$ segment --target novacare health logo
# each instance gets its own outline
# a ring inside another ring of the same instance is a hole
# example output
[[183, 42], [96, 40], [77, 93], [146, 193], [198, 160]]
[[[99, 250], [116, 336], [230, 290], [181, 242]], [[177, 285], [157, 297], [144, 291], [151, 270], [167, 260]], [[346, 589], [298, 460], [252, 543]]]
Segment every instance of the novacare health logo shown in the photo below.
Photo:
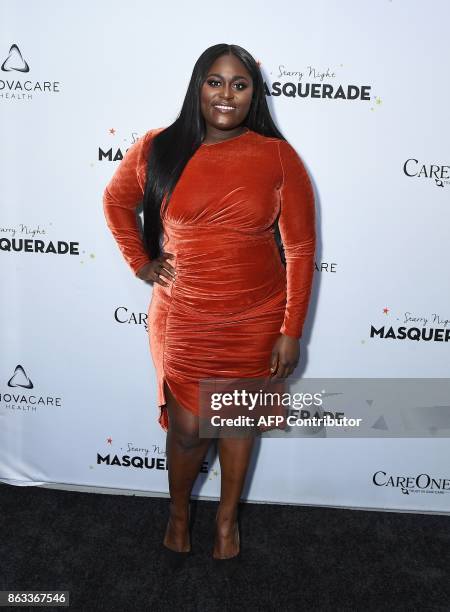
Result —
[[0, 94], [0, 100], [5, 101], [27, 101], [32, 100], [35, 94], [45, 94], [60, 93], [60, 82], [48, 80], [35, 80], [21, 78], [20, 74], [30, 73], [30, 67], [28, 61], [23, 57], [22, 53], [17, 44], [12, 44], [1, 65]]
[[18, 364], [15, 368], [13, 373], [7, 381], [8, 390], [5, 392], [0, 384], [0, 410], [5, 409], [10, 411], [10, 413], [20, 413], [35, 412], [39, 409], [62, 408], [62, 398], [41, 393], [35, 390], [35, 385], [22, 364]]

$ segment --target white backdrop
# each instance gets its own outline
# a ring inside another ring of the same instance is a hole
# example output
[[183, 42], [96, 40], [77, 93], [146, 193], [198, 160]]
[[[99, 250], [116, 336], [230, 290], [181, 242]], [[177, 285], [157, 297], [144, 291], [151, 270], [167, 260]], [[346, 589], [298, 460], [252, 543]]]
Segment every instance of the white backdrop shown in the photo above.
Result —
[[[316, 190], [318, 240], [316, 277], [297, 377], [449, 377], [449, 342], [371, 338], [371, 325], [397, 328], [409, 317], [406, 327], [449, 329], [450, 312], [448, 272], [450, 205], [448, 98], [450, 85], [444, 64], [449, 55], [450, 4], [443, 0], [427, 4], [418, 0], [279, 2], [273, 5], [230, 0], [225, 7], [204, 2], [80, 1], [1, 2], [0, 45], [1, 181], [0, 185], [1, 337], [0, 378], [0, 481], [21, 485], [59, 483], [131, 489], [166, 494], [165, 435], [157, 423], [156, 386], [145, 321], [152, 288], [132, 275], [105, 224], [101, 195], [122, 154], [145, 130], [170, 124], [179, 111], [195, 61], [204, 49], [219, 42], [237, 43], [248, 49], [261, 64], [271, 110], [280, 128], [305, 161]], [[450, 512], [448, 439], [341, 439], [307, 438], [259, 440], [244, 496], [250, 500]], [[372, 479], [379, 470], [394, 478], [427, 474], [445, 486], [412, 486], [404, 492], [398, 486], [376, 486]], [[194, 491], [203, 496], [218, 497], [220, 469], [211, 455]], [[304, 89], [316, 85], [305, 98], [289, 95], [298, 81]], [[332, 86], [332, 96], [322, 97], [322, 85]], [[345, 96], [352, 85], [355, 99]]]

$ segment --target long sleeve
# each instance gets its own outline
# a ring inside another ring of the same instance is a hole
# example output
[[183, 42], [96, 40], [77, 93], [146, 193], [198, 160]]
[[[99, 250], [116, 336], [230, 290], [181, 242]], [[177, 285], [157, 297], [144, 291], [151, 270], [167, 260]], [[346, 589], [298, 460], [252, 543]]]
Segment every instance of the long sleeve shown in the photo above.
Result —
[[146, 161], [150, 138], [154, 130], [149, 130], [134, 143], [127, 150], [106, 187], [103, 194], [103, 208], [106, 222], [126, 261], [136, 276], [140, 268], [151, 260], [144, 247], [137, 221], [136, 207], [141, 203], [144, 194], [145, 184]]
[[279, 140], [279, 152], [282, 174], [282, 183], [280, 187], [280, 213], [278, 223], [285, 254], [286, 263], [287, 299], [284, 319], [280, 333], [296, 338], [301, 338], [310, 298], [314, 273], [314, 259], [316, 242], [315, 219], [315, 202], [313, 188], [306, 170], [299, 156], [293, 147], [287, 141]]

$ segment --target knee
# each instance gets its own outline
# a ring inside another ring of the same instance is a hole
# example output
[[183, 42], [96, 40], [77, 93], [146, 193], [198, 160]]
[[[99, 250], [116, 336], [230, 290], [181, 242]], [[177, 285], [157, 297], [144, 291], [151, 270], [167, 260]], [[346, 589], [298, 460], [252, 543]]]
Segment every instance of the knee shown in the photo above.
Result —
[[196, 449], [202, 446], [205, 441], [198, 436], [198, 428], [194, 426], [182, 429], [169, 429], [171, 438], [176, 445], [181, 451], [186, 452]]

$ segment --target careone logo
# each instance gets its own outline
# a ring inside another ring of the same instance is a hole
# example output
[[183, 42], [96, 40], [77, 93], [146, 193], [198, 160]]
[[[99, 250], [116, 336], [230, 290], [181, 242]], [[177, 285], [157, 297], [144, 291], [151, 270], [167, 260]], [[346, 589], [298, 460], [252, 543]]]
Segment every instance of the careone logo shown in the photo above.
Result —
[[[266, 96], [288, 98], [295, 100], [309, 98], [315, 99], [343, 101], [375, 101], [370, 110], [375, 110], [375, 105], [381, 105], [381, 99], [378, 95], [371, 98], [372, 85], [346, 82], [339, 74], [343, 69], [343, 64], [338, 65], [334, 68], [309, 65], [292, 65], [280, 64], [272, 69], [268, 66], [267, 73], [263, 75]], [[260, 61], [258, 63], [264, 69]]]
[[27, 101], [32, 100], [35, 94], [47, 94], [60, 93], [60, 82], [48, 80], [35, 80], [27, 78], [22, 78], [20, 74], [30, 73], [30, 67], [28, 63], [24, 58], [17, 44], [12, 44], [1, 65], [0, 92], [0, 100], [7, 101]]
[[378, 487], [388, 487], [399, 490], [403, 494], [407, 495], [414, 494], [435, 494], [442, 495], [450, 492], [450, 478], [438, 477], [432, 476], [426, 473], [422, 473], [414, 476], [408, 475], [391, 475], [384, 471], [380, 470], [374, 473], [372, 477], [372, 484]]
[[60, 397], [44, 395], [35, 392], [31, 393], [30, 390], [34, 388], [34, 384], [30, 377], [23, 366], [19, 364], [16, 367], [12, 375], [7, 381], [7, 385], [11, 390], [4, 392], [0, 390], [0, 407], [13, 412], [36, 412], [38, 408], [62, 407], [62, 401]]
[[427, 315], [421, 315], [407, 311], [398, 316], [392, 317], [391, 308], [383, 307], [383, 315], [389, 320], [385, 323], [376, 325], [371, 323], [369, 335], [371, 339], [384, 340], [401, 340], [435, 342], [450, 342], [450, 319], [438, 313], [431, 313]]
[[98, 147], [98, 161], [105, 161], [112, 162], [121, 161], [129, 147], [139, 140], [139, 136], [136, 132], [132, 132], [130, 137], [121, 138], [122, 144], [119, 145], [116, 139], [117, 133], [117, 129], [113, 128], [109, 128], [108, 131], [109, 142], [105, 145]]
[[136, 312], [131, 310], [125, 306], [118, 306], [114, 311], [114, 319], [116, 323], [128, 325], [132, 325], [143, 326], [145, 331], [148, 332], [148, 314], [143, 312]]
[[403, 166], [403, 171], [406, 176], [410, 178], [414, 178], [427, 179], [433, 181], [433, 184], [442, 188], [446, 185], [450, 185], [450, 165], [437, 164], [431, 163], [424, 163], [414, 158], [407, 159]]

